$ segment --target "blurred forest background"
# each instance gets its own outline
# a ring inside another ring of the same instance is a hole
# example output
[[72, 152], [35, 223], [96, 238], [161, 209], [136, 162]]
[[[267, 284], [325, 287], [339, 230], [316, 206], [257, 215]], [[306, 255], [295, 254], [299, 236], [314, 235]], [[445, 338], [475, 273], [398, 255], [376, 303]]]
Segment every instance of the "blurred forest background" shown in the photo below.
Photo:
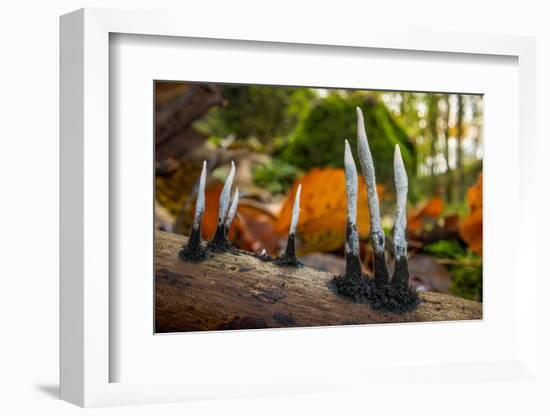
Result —
[[[206, 207], [202, 227], [204, 239], [211, 239], [216, 225], [219, 195], [232, 159], [237, 165], [236, 183], [240, 194], [239, 209], [229, 237], [241, 249], [258, 252], [265, 248], [270, 255], [277, 255], [284, 247], [289, 226], [292, 201], [298, 183], [302, 184], [301, 211], [298, 229], [298, 252], [308, 266], [338, 274], [344, 270], [343, 250], [345, 234], [346, 199], [343, 167], [344, 139], [350, 140], [360, 177], [360, 169], [356, 153], [356, 105], [363, 109], [369, 142], [374, 159], [389, 258], [391, 259], [391, 232], [395, 207], [395, 195], [393, 185], [393, 147], [399, 143], [409, 177], [408, 235], [411, 283], [421, 290], [433, 290], [482, 301], [482, 97], [477, 95], [371, 91], [170, 82], [155, 82], [156, 228], [187, 235], [193, 215], [197, 181], [203, 159], [208, 161]], [[369, 218], [365, 185], [361, 177], [359, 193], [358, 221], [365, 271], [370, 270]]]

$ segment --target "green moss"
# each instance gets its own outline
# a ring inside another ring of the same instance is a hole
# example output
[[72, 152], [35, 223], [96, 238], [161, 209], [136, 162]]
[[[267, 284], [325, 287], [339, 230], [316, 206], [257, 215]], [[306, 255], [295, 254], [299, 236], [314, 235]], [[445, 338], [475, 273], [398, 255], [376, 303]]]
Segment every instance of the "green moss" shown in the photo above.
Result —
[[204, 134], [221, 137], [226, 137], [233, 133], [238, 141], [252, 138], [269, 147], [272, 141], [281, 137], [285, 137], [292, 131], [304, 112], [307, 112], [315, 95], [313, 91], [307, 88], [275, 87], [256, 85], [226, 85], [223, 89], [223, 95], [225, 102], [224, 106], [212, 108], [206, 117], [194, 123], [194, 127]]
[[359, 93], [340, 94], [333, 92], [313, 106], [308, 115], [303, 118], [289, 138], [289, 143], [282, 151], [280, 155], [284, 161], [305, 170], [315, 167], [343, 167], [344, 153], [344, 139], [348, 139], [357, 161], [356, 150], [357, 146], [356, 115], [355, 107], [359, 106], [363, 111], [370, 146], [376, 166], [377, 181], [388, 186], [393, 186], [393, 154], [395, 144], [399, 144], [407, 170], [415, 173], [415, 158], [412, 144], [403, 129], [393, 120], [391, 115], [383, 103], [379, 102], [376, 96]]

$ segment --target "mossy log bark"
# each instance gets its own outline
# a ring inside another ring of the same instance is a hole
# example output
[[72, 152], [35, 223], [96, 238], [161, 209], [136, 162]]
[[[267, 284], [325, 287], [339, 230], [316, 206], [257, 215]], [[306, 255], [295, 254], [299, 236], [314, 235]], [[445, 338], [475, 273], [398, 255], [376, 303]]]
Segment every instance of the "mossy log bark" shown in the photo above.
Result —
[[306, 267], [298, 268], [281, 267], [269, 262], [265, 262], [247, 253], [210, 253], [206, 260], [196, 264], [182, 261], [178, 256], [178, 252], [188, 239], [184, 236], [157, 231], [155, 249], [155, 310], [156, 332], [174, 332], [212, 330], [319, 326], [403, 322], [416, 322], [482, 319], [482, 307], [480, 303], [433, 292], [421, 293], [422, 302], [418, 308], [411, 312], [403, 314], [395, 314], [376, 311], [366, 304], [358, 304], [336, 294], [330, 286], [333, 275]]

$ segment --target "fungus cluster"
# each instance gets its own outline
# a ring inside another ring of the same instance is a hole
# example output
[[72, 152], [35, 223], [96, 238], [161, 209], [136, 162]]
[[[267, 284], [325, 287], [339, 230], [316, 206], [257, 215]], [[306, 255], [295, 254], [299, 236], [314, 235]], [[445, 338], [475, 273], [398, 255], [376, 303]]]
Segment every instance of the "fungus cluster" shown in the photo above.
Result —
[[374, 260], [374, 269], [372, 278], [363, 275], [359, 255], [356, 221], [357, 211], [357, 172], [349, 144], [346, 139], [345, 146], [345, 167], [347, 202], [347, 219], [345, 252], [346, 260], [346, 270], [344, 275], [335, 277], [332, 283], [339, 294], [358, 302], [370, 304], [373, 308], [395, 312], [405, 312], [415, 308], [419, 303], [417, 292], [409, 284], [409, 278], [407, 258], [406, 225], [406, 207], [408, 187], [408, 180], [399, 146], [396, 145], [394, 155], [394, 182], [396, 190], [396, 211], [393, 240], [395, 255], [395, 263], [392, 278], [390, 279], [385, 256], [385, 236], [381, 225], [379, 204], [376, 186], [374, 165], [368, 142], [361, 110], [357, 107], [358, 155], [362, 172], [366, 182], [370, 220], [370, 235], [372, 243]]
[[235, 189], [234, 195], [230, 206], [229, 203], [231, 190], [235, 173], [235, 166], [232, 161], [230, 172], [226, 180], [220, 196], [217, 227], [213, 239], [204, 247], [202, 243], [201, 230], [201, 222], [205, 207], [206, 160], [204, 161], [199, 181], [194, 219], [191, 228], [188, 243], [180, 250], [179, 255], [182, 260], [194, 262], [203, 261], [206, 257], [207, 250], [218, 252], [229, 251], [235, 250], [228, 238], [229, 230], [237, 211], [238, 201], [238, 188]]
[[[335, 277], [331, 283], [332, 288], [340, 295], [359, 303], [367, 303], [376, 309], [399, 313], [414, 309], [420, 302], [417, 292], [409, 284], [409, 276], [407, 258], [406, 225], [406, 207], [408, 187], [408, 178], [401, 155], [399, 146], [395, 145], [394, 160], [394, 181], [396, 192], [396, 209], [393, 239], [395, 258], [393, 274], [390, 280], [385, 253], [385, 236], [381, 224], [379, 202], [376, 186], [374, 165], [367, 138], [362, 111], [357, 107], [358, 157], [366, 184], [370, 219], [370, 237], [373, 249], [373, 277], [366, 276], [362, 271], [359, 248], [359, 235], [357, 227], [357, 211], [358, 177], [355, 163], [349, 143], [346, 139], [344, 160], [347, 201], [347, 212], [345, 254], [346, 269], [344, 275]], [[198, 262], [205, 259], [207, 251], [217, 252], [236, 251], [228, 238], [229, 230], [237, 211], [239, 196], [236, 188], [230, 205], [231, 190], [235, 174], [235, 166], [233, 162], [220, 196], [217, 227], [212, 239], [204, 248], [201, 237], [201, 222], [205, 207], [206, 162], [204, 161], [199, 181], [195, 214], [188, 242], [180, 251], [180, 258], [185, 261]], [[303, 265], [296, 256], [296, 232], [299, 219], [301, 184], [296, 191], [286, 249], [283, 254], [274, 260], [263, 251], [257, 257], [264, 261], [272, 261], [279, 266], [290, 267], [299, 267]]]
[[[224, 184], [220, 196], [217, 225], [213, 238], [204, 247], [201, 235], [201, 222], [205, 207], [206, 160], [204, 162], [199, 180], [195, 213], [187, 244], [181, 248], [179, 255], [182, 260], [196, 263], [205, 259], [208, 251], [217, 252], [231, 252], [236, 253], [237, 251], [228, 238], [230, 227], [237, 212], [239, 197], [238, 188], [236, 188], [230, 205], [230, 196], [235, 174], [235, 163], [231, 162], [230, 172]], [[299, 184], [295, 198], [286, 250], [282, 255], [274, 260], [264, 250], [257, 256], [264, 261], [273, 261], [280, 266], [293, 267], [298, 267], [302, 266], [296, 255], [295, 245], [296, 231], [299, 219], [299, 209], [301, 186]]]
[[236, 213], [238, 204], [238, 189], [237, 187], [230, 205], [229, 205], [231, 190], [235, 174], [235, 166], [232, 160], [231, 165], [230, 172], [225, 182], [220, 196], [217, 227], [213, 239], [208, 243], [207, 248], [215, 252], [231, 251], [233, 247], [228, 238], [229, 230]]

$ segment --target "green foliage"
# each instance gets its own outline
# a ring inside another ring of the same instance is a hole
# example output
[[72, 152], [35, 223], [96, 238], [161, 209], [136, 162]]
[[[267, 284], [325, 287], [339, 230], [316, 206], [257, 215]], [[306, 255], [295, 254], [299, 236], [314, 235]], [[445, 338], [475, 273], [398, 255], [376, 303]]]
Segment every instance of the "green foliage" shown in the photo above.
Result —
[[275, 158], [270, 164], [259, 165], [254, 169], [253, 174], [254, 181], [257, 185], [265, 188], [274, 194], [279, 193], [284, 193], [293, 183], [298, 173], [298, 169], [293, 166]]
[[450, 293], [463, 298], [479, 301], [482, 301], [482, 266], [470, 267], [464, 267], [452, 266], [451, 269], [452, 280], [450, 288]]
[[455, 240], [441, 240], [424, 246], [424, 252], [442, 258], [450, 258], [458, 261], [457, 264], [448, 266], [452, 279], [450, 288], [450, 292], [455, 295], [464, 298], [473, 300], [482, 301], [482, 271], [481, 258], [474, 254]]
[[440, 240], [433, 243], [424, 246], [424, 251], [437, 257], [443, 257], [457, 259], [466, 256], [466, 250], [462, 247], [458, 241], [454, 240]]
[[383, 103], [379, 102], [375, 95], [366, 95], [360, 92], [345, 93], [338, 91], [334, 91], [316, 104], [297, 126], [280, 156], [285, 161], [306, 170], [316, 167], [343, 167], [344, 153], [344, 139], [348, 139], [355, 154], [357, 145], [356, 116], [355, 106], [359, 106], [363, 111], [370, 146], [376, 166], [377, 181], [393, 187], [393, 154], [395, 144], [399, 144], [407, 170], [415, 173], [415, 161], [414, 150], [404, 130], [394, 122], [391, 115]]
[[282, 87], [229, 85], [224, 87], [223, 94], [226, 104], [222, 107], [213, 108], [208, 114], [206, 118], [196, 125], [198, 129], [209, 135], [224, 137], [234, 133], [238, 140], [254, 138], [267, 145], [276, 138], [286, 136], [291, 132], [302, 115], [309, 110], [310, 104], [315, 97], [315, 93], [311, 89], [303, 88], [286, 88]]

